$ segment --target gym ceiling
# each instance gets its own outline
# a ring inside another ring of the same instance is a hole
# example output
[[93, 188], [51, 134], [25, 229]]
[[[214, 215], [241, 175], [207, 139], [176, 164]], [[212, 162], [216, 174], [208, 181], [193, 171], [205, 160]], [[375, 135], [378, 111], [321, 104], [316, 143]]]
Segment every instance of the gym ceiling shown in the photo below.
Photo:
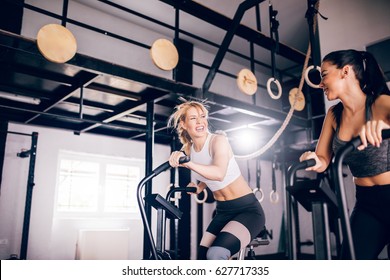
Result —
[[[179, 98], [205, 100], [210, 110], [210, 124], [213, 130], [224, 130], [234, 143], [242, 129], [250, 128], [264, 135], [263, 144], [269, 140], [281, 127], [287, 116], [290, 106], [288, 95], [291, 88], [298, 87], [309, 37], [305, 13], [308, 7], [307, 0], [295, 0], [294, 9], [300, 11], [293, 25], [280, 16], [287, 14], [282, 8], [292, 9], [290, 1], [273, 1], [278, 4], [279, 41], [271, 37], [270, 24], [261, 29], [261, 24], [268, 21], [268, 17], [259, 17], [265, 13], [257, 14], [262, 8], [268, 14], [268, 1], [261, 0], [231, 1], [226, 15], [206, 6], [207, 1], [197, 1], [153, 0], [174, 9], [179, 16], [171, 25], [172, 19], [167, 23], [162, 12], [161, 18], [147, 16], [151, 7], [144, 4], [133, 10], [131, 1], [85, 1], [110, 14], [125, 13], [140, 25], [152, 26], [162, 34], [174, 34], [197, 47], [211, 50], [215, 58], [207, 65], [194, 61], [187, 61], [187, 66], [206, 68], [208, 74], [201, 88], [173, 77], [165, 78], [78, 53], [65, 63], [54, 63], [45, 58], [38, 47], [36, 38], [28, 38], [0, 28], [0, 118], [5, 121], [71, 130], [76, 134], [89, 133], [142, 141], [146, 141], [147, 131], [152, 131], [155, 143], [172, 144], [173, 134], [167, 127], [167, 119], [176, 105], [180, 103]], [[270, 73], [273, 69], [282, 79], [282, 97], [277, 100], [270, 99], [264, 82], [259, 83], [257, 91], [250, 102], [225, 96], [221, 93], [209, 90], [215, 75], [224, 75], [235, 80], [237, 73], [227, 73], [219, 68], [224, 57], [260, 69]], [[313, 144], [313, 114], [317, 114], [320, 122], [324, 111], [314, 112], [308, 87], [304, 86], [306, 105], [302, 111], [295, 111], [281, 138], [284, 144], [277, 144], [284, 149], [298, 149], [302, 142], [306, 147]], [[61, 15], [18, 1], [12, 4], [30, 11], [53, 17], [53, 21], [76, 25], [94, 32], [107, 35], [129, 44], [129, 48], [149, 47], [130, 38], [125, 38], [67, 17], [66, 1]], [[188, 23], [195, 19], [208, 24], [213, 32], [185, 29], [181, 26], [194, 26]], [[260, 55], [252, 56], [249, 45], [254, 46]], [[277, 64], [272, 64], [271, 56], [274, 45]], [[243, 23], [252, 20], [257, 30]], [[4, 0], [9, 5], [14, 1]], [[286, 41], [290, 41], [295, 47], [290, 46]], [[301, 47], [304, 51], [297, 50], [296, 46]], [[243, 16], [237, 20], [240, 11]], [[292, 28], [298, 29], [299, 33], [295, 32]], [[240, 42], [249, 42], [244, 46]]]

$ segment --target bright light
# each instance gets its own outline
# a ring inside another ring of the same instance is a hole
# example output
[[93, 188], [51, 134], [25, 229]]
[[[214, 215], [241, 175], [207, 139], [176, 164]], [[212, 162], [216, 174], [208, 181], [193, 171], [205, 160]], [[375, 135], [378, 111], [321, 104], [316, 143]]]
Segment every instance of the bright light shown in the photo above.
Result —
[[264, 140], [263, 130], [259, 129], [244, 128], [235, 132], [232, 141], [232, 146], [234, 146], [234, 150], [235, 154], [239, 155], [251, 153], [255, 151], [260, 148], [263, 144]]
[[258, 137], [258, 135], [257, 135], [259, 132], [249, 128], [241, 131], [240, 131], [239, 135], [240, 139], [240, 143], [241, 143], [243, 147], [255, 147], [256, 145], [256, 140]]

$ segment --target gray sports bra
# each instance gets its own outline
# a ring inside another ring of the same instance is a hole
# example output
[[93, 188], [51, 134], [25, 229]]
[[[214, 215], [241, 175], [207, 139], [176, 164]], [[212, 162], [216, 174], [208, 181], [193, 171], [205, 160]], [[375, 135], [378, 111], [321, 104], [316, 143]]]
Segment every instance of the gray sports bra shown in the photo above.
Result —
[[[353, 176], [358, 178], [374, 176], [385, 172], [390, 171], [390, 150], [389, 139], [382, 142], [379, 148], [368, 144], [368, 147], [362, 151], [356, 149], [348, 154], [344, 159], [344, 163], [348, 165], [350, 169]], [[346, 141], [340, 140], [338, 136], [339, 130], [337, 126], [336, 131], [334, 136], [332, 146], [334, 154], [343, 146], [348, 142]], [[370, 107], [366, 112], [366, 119], [371, 119], [371, 112]]]
[[[382, 142], [379, 148], [368, 144], [368, 147], [362, 151], [356, 149], [348, 154], [344, 159], [344, 163], [348, 165], [350, 169], [353, 176], [358, 178], [374, 176], [387, 171], [390, 171], [390, 150], [389, 139]], [[343, 146], [348, 142], [343, 141], [338, 138], [338, 131], [337, 129], [333, 141], [333, 148], [334, 154]]]

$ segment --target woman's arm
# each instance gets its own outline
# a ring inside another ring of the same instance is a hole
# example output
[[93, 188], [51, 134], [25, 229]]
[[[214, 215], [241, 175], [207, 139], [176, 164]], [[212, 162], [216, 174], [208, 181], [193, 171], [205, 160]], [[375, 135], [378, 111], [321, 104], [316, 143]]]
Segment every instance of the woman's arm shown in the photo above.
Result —
[[333, 125], [335, 122], [332, 112], [331, 113], [332, 107], [328, 112], [325, 118], [321, 133], [319, 138], [315, 152], [308, 151], [304, 153], [300, 156], [299, 160], [302, 161], [310, 159], [315, 159], [316, 163], [315, 165], [306, 169], [309, 171], [324, 172], [327, 168], [331, 160], [333, 154], [332, 149], [332, 143], [335, 131]]
[[358, 147], [359, 150], [362, 150], [367, 147], [368, 143], [374, 146], [379, 147], [382, 141], [381, 133], [383, 129], [390, 129], [390, 95], [380, 95], [376, 100], [372, 107], [372, 120], [368, 121], [362, 128], [359, 134], [363, 144]]
[[205, 178], [210, 180], [221, 181], [223, 180], [226, 174], [230, 158], [231, 158], [232, 154], [230, 145], [226, 137], [222, 135], [215, 135], [210, 141], [210, 151], [212, 159], [211, 165], [204, 165], [198, 164], [191, 162], [191, 161], [182, 165], [186, 167], [199, 174]]

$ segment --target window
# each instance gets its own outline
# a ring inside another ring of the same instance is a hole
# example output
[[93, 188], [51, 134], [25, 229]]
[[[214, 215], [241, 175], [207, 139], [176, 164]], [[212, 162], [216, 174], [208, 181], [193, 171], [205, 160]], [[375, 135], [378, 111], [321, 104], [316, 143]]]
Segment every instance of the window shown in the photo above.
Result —
[[136, 189], [139, 182], [144, 171], [144, 161], [135, 159], [119, 158], [70, 152], [66, 151], [61, 151], [59, 157], [57, 184], [57, 191], [56, 210], [57, 214], [77, 214], [94, 215], [98, 216], [122, 213], [134, 213], [138, 212], [138, 208], [136, 196]]
[[134, 207], [135, 208], [137, 204], [136, 195], [136, 188], [138, 184], [141, 179], [140, 174], [140, 168], [137, 166], [130, 166], [114, 164], [107, 164], [106, 169], [105, 176], [106, 174], [105, 183], [105, 197], [104, 210], [107, 212], [121, 212], [131, 210], [135, 211]]
[[60, 166], [58, 190], [58, 194], [57, 211], [71, 211], [90, 212], [97, 211], [98, 207], [99, 179], [99, 164], [95, 162], [91, 162], [79, 160], [65, 159], [60, 160]]

